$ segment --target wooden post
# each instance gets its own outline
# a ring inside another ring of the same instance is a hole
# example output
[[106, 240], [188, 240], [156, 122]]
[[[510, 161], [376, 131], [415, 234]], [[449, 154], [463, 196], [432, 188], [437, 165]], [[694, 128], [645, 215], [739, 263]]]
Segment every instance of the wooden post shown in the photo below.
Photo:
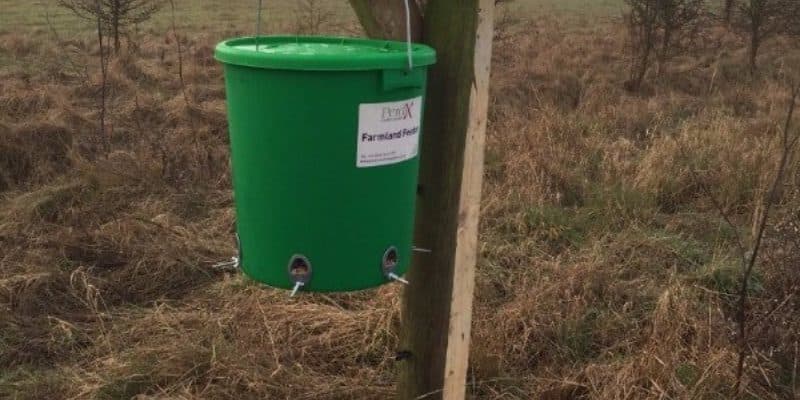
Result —
[[[399, 363], [398, 399], [464, 399], [467, 371], [480, 203], [493, 29], [494, 0], [428, 0], [423, 15], [422, 41], [437, 49], [438, 63], [430, 70], [421, 152], [420, 186], [415, 237], [416, 244], [433, 252], [418, 254], [408, 275], [411, 285], [406, 289], [403, 304], [400, 350], [409, 352], [410, 356]], [[380, 5], [388, 0], [350, 0], [368, 32], [376, 32], [388, 15]], [[404, 12], [394, 11], [395, 25], [405, 18]], [[390, 0], [391, 4], [402, 4], [402, 0]]]
[[494, 27], [494, 0], [479, 1], [478, 10], [474, 57], [473, 56], [474, 75], [469, 104], [469, 124], [467, 129], [463, 163], [456, 252], [452, 294], [444, 392], [444, 399], [463, 399], [465, 395], [465, 385], [467, 377], [469, 349], [469, 340], [471, 333], [472, 311], [476, 265], [478, 252], [478, 234], [484, 166], [484, 155], [490, 80], [490, 73]]

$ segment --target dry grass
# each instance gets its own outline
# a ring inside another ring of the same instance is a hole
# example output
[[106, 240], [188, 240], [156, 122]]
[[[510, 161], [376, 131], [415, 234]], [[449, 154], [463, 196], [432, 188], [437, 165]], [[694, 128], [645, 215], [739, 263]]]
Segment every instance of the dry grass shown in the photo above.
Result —
[[[95, 44], [76, 39], [57, 47], [17, 34], [0, 35], [0, 60], [15, 60], [0, 70], [0, 397], [13, 399], [250, 398], [336, 399], [389, 398], [393, 392], [400, 288], [393, 286], [356, 294], [310, 295], [295, 299], [209, 267], [235, 252], [222, 75], [211, 54], [220, 32], [183, 36], [187, 100], [182, 95], [173, 35], [144, 33], [136, 49], [127, 49], [109, 65], [109, 129], [101, 136], [97, 128], [99, 85]], [[623, 30], [611, 24], [588, 28], [566, 27], [558, 17], [504, 23], [495, 58], [487, 169], [469, 395], [481, 399], [592, 399], [732, 398], [736, 353], [731, 310], [738, 273], [732, 250], [733, 232], [721, 222], [698, 186], [702, 183], [723, 200], [747, 233], [754, 202], [774, 161], [774, 136], [785, 102], [778, 73], [792, 56], [780, 42], [765, 50], [765, 76], [756, 82], [742, 81], [743, 44], [715, 30], [707, 35], [722, 47], [674, 61], [666, 78], [650, 80], [641, 96], [624, 92]], [[747, 398], [789, 399], [797, 388], [798, 328], [798, 218], [800, 169], [796, 161], [753, 286], [755, 331], [744, 387]], [[703, 182], [694, 182], [690, 170], [695, 169]]]

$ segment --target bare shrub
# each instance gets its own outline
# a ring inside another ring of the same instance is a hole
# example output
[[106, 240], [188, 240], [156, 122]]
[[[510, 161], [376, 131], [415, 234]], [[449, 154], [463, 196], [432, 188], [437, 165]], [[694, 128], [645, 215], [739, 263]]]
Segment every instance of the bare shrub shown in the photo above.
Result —
[[733, 10], [735, 4], [735, 0], [724, 0], [723, 9], [723, 14], [724, 22], [728, 25], [731, 21]]
[[324, 31], [332, 22], [335, 16], [333, 12], [324, 5], [323, 1], [319, 0], [302, 0], [297, 2], [294, 12], [295, 16], [295, 26], [299, 34], [317, 35]]
[[[737, 368], [736, 390], [740, 388], [745, 366], [745, 360], [750, 353], [749, 338], [749, 285], [754, 272], [770, 217], [770, 212], [778, 200], [778, 194], [783, 184], [791, 158], [793, 158], [800, 135], [795, 132], [792, 123], [798, 98], [800, 94], [800, 85], [793, 85], [791, 90], [787, 116], [780, 134], [780, 160], [777, 165], [772, 181], [760, 200], [761, 206], [756, 210], [754, 219], [752, 241], [748, 249], [740, 243], [742, 266], [742, 276], [738, 294], [739, 298], [737, 321], [739, 330], [739, 350]], [[730, 219], [725, 217], [726, 221], [730, 223]]]
[[666, 63], [673, 54], [691, 48], [699, 32], [707, 21], [708, 13], [704, 6], [705, 0], [662, 0], [659, 10], [659, 16], [662, 26], [661, 42], [658, 52], [659, 69], [663, 69]]
[[99, 19], [107, 34], [113, 38], [115, 54], [119, 52], [121, 44], [121, 36], [125, 35], [130, 27], [148, 20], [163, 6], [161, 0], [58, 0], [58, 4], [74, 13], [78, 17], [92, 21]]
[[794, 83], [790, 89], [787, 115], [778, 134], [779, 142], [775, 151], [778, 161], [774, 163], [774, 171], [766, 175], [766, 183], [762, 189], [756, 191], [752, 231], [749, 238], [739, 233], [740, 229], [729, 210], [711, 190], [702, 181], [693, 165], [690, 165], [689, 170], [693, 183], [701, 189], [733, 233], [739, 262], [741, 268], [739, 282], [735, 284], [736, 301], [735, 318], [737, 325], [737, 364], [735, 384], [735, 391], [739, 393], [745, 372], [745, 363], [752, 350], [750, 340], [752, 325], [756, 323], [751, 316], [751, 293], [757, 264], [760, 264], [760, 252], [762, 248], [771, 216], [781, 199], [780, 193], [785, 183], [786, 176], [790, 174], [790, 162], [793, 158], [800, 137], [793, 125], [795, 111], [800, 91], [800, 85]]
[[789, 34], [800, 35], [800, 1], [794, 0], [746, 0], [741, 2], [736, 6], [735, 13], [731, 21], [734, 31], [748, 39], [748, 58], [751, 75], [757, 71], [757, 61], [760, 49], [765, 41], [777, 36]]
[[630, 77], [626, 85], [627, 90], [638, 91], [655, 57], [662, 67], [669, 57], [685, 46], [678, 46], [689, 42], [695, 36], [702, 25], [703, 16], [707, 14], [704, 1], [700, 0], [625, 0], [629, 9], [625, 16], [625, 20], [628, 30], [632, 57], [630, 69]]

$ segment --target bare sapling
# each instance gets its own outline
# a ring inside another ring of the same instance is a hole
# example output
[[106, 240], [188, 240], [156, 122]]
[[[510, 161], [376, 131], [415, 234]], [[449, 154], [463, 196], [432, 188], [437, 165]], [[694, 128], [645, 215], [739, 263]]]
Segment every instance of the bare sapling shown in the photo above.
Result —
[[97, 20], [102, 28], [113, 40], [115, 54], [119, 53], [121, 46], [121, 37], [125, 35], [131, 27], [148, 20], [162, 7], [162, 1], [158, 0], [57, 0], [59, 5], [67, 9], [80, 18], [92, 21]]
[[658, 9], [658, 16], [661, 25], [660, 42], [658, 50], [658, 69], [660, 73], [664, 72], [667, 63], [672, 56], [681, 51], [691, 48], [695, 39], [706, 21], [707, 12], [705, 6], [705, 0], [661, 0]]
[[[741, 234], [740, 227], [735, 223], [733, 217], [723, 204], [703, 181], [693, 167], [689, 168], [693, 180], [707, 197], [716, 211], [733, 232], [737, 255], [741, 266], [741, 274], [736, 297], [735, 319], [737, 328], [737, 365], [734, 392], [740, 392], [747, 357], [750, 353], [749, 333], [751, 329], [749, 307], [750, 286], [755, 272], [772, 209], [780, 200], [779, 195], [790, 161], [796, 152], [800, 133], [793, 125], [798, 99], [800, 95], [800, 82], [791, 84], [786, 117], [782, 124], [779, 135], [778, 160], [765, 191], [754, 203], [761, 205], [755, 210], [752, 233], [748, 239]], [[683, 150], [685, 160], [688, 158]]]
[[107, 69], [108, 65], [107, 60], [107, 55], [105, 49], [103, 27], [100, 11], [101, 5], [101, 0], [95, 0], [95, 6], [97, 11], [96, 16], [96, 26], [99, 48], [99, 54], [101, 74], [101, 97], [100, 106], [99, 129], [99, 138], [103, 141], [105, 149], [105, 153], [108, 154], [110, 150], [110, 139], [106, 130], [106, 108], [107, 86]]
[[658, 20], [656, 1], [652, 0], [626, 0], [629, 10], [625, 16], [625, 20], [628, 30], [630, 41], [631, 58], [630, 65], [630, 77], [626, 85], [626, 89], [633, 91], [639, 90], [652, 61], [652, 56], [657, 42]]
[[187, 94], [185, 81], [183, 71], [183, 55], [181, 39], [177, 31], [176, 22], [176, 12], [174, 0], [169, 0], [171, 16], [171, 28], [176, 45], [178, 60], [178, 74], [183, 97], [188, 108], [191, 105]]
[[325, 6], [321, 0], [302, 0], [297, 2], [295, 9], [295, 26], [298, 34], [304, 34], [317, 35], [323, 32], [323, 30], [331, 24], [334, 19], [335, 15]]
[[761, 203], [763, 208], [756, 214], [754, 234], [749, 252], [742, 254], [743, 270], [738, 296], [738, 304], [737, 315], [739, 343], [735, 390], [738, 392], [741, 385], [746, 358], [749, 353], [748, 336], [748, 295], [750, 290], [749, 285], [753, 275], [768, 224], [771, 208], [779, 201], [778, 194], [783, 183], [788, 165], [796, 149], [800, 133], [794, 132], [793, 121], [798, 98], [800, 94], [800, 83], [793, 83], [790, 89], [790, 97], [787, 115], [780, 133], [780, 158], [771, 183]]
[[702, 27], [703, 18], [707, 13], [704, 0], [624, 0], [629, 9], [624, 16], [624, 20], [627, 26], [631, 59], [629, 80], [624, 84], [629, 91], [638, 91], [654, 61], [658, 62], [660, 72], [662, 72], [668, 59], [679, 51], [689, 48], [693, 38]]
[[733, 11], [735, 3], [735, 0], [724, 0], [723, 7], [723, 20], [726, 25], [729, 25], [731, 21]]
[[781, 35], [800, 35], [800, 0], [744, 0], [736, 4], [731, 21], [732, 29], [748, 41], [748, 63], [751, 75], [755, 75], [758, 68], [758, 56], [761, 48], [765, 41]]

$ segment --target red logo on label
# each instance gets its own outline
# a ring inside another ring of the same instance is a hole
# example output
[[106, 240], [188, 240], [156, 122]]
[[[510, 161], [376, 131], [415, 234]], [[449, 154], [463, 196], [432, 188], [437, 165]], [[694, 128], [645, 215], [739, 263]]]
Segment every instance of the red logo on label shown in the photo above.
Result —
[[414, 118], [412, 109], [415, 103], [413, 101], [406, 103], [400, 107], [384, 107], [382, 111], [382, 121], [384, 122], [405, 120]]

